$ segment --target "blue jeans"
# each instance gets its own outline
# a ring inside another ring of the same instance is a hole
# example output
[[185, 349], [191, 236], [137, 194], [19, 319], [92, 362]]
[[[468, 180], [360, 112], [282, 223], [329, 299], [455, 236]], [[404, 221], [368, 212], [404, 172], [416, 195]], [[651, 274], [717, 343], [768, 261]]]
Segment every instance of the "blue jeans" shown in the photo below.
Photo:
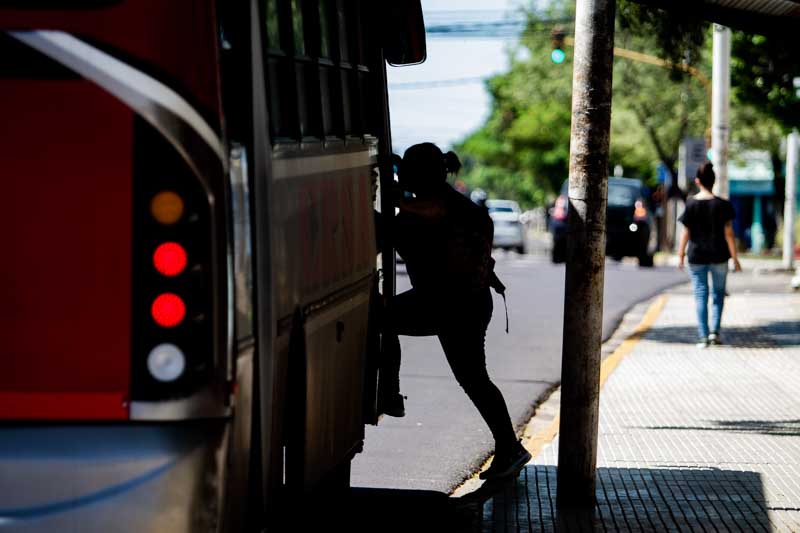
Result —
[[696, 305], [699, 337], [706, 340], [709, 334], [708, 317], [708, 302], [709, 288], [708, 275], [711, 274], [712, 288], [712, 327], [711, 332], [719, 333], [725, 295], [728, 267], [727, 262], [715, 264], [689, 264], [690, 276], [692, 281]]

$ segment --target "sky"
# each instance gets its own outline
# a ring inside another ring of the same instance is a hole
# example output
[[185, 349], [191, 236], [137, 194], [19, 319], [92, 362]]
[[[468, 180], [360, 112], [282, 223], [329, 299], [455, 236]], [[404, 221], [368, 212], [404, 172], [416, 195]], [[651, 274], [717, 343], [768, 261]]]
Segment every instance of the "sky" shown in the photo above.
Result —
[[[393, 149], [400, 154], [412, 144], [429, 141], [446, 150], [482, 125], [490, 109], [490, 102], [483, 80], [495, 74], [506, 71], [509, 65], [506, 48], [515, 41], [511, 38], [443, 37], [429, 34], [427, 38], [427, 60], [421, 65], [398, 67], [387, 66]], [[518, 2], [514, 0], [421, 0], [427, 27], [461, 21], [475, 21], [498, 20], [511, 15]], [[443, 80], [463, 80], [437, 87], [430, 87], [430, 82], [438, 82]], [[412, 87], [423, 82], [421, 89]]]

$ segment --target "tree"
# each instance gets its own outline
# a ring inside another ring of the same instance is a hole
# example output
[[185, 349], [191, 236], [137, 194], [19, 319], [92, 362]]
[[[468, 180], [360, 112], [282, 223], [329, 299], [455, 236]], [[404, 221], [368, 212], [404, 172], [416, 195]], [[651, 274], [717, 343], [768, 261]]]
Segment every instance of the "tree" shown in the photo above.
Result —
[[[470, 186], [484, 188], [497, 195], [514, 198], [526, 205], [543, 205], [560, 187], [568, 174], [571, 112], [571, 53], [561, 65], [550, 62], [550, 32], [553, 24], [542, 24], [538, 18], [532, 16], [527, 29], [521, 39], [520, 48], [512, 52], [512, 65], [509, 72], [494, 77], [487, 83], [492, 103], [491, 113], [485, 124], [456, 147], [466, 160], [464, 179]], [[549, 12], [548, 18], [566, 18], [570, 12], [554, 10]]]
[[796, 50], [796, 36], [764, 36], [741, 32], [734, 32], [732, 40], [732, 59], [731, 64], [732, 84], [738, 101], [749, 104], [776, 120], [785, 130], [800, 127], [800, 102], [794, 82], [795, 78], [800, 78], [800, 56]]
[[[668, 12], [630, 0], [619, 0], [617, 6], [620, 29], [632, 35], [650, 36], [657, 55], [677, 65], [685, 64], [690, 65], [698, 64], [702, 59], [708, 28], [708, 22], [696, 16], [688, 3], [674, 3]], [[674, 69], [671, 73], [673, 79], [682, 79], [684, 75], [680, 69]]]
[[[517, 49], [509, 72], [495, 77], [489, 83], [492, 107], [491, 115], [482, 128], [465, 139], [457, 148], [467, 160], [465, 179], [472, 187], [479, 186], [495, 193], [513, 197], [526, 204], [540, 204], [557, 192], [568, 174], [571, 112], [572, 56], [569, 46], [564, 63], [555, 64], [550, 60], [552, 19], [568, 19], [572, 16], [570, 4], [554, 2], [544, 17], [529, 13], [529, 23]], [[612, 115], [611, 166], [623, 165], [626, 175], [653, 182], [657, 162], [662, 162], [675, 174], [680, 141], [686, 133], [701, 134], [705, 130], [706, 100], [702, 86], [689, 78], [676, 81], [669, 70], [618, 58], [615, 62], [614, 111]], [[618, 42], [639, 50], [654, 52], [659, 48], [653, 37], [635, 35], [629, 30], [618, 33]], [[564, 30], [570, 35], [572, 29], [565, 25]]]
[[[683, 139], [688, 136], [702, 136], [708, 127], [708, 103], [707, 93], [702, 83], [696, 78], [686, 75], [676, 76], [672, 70], [623, 58], [615, 61], [614, 100], [615, 112], [630, 113], [636, 118], [643, 138], [647, 139], [659, 162], [665, 166], [673, 177], [673, 183], [677, 183], [677, 167], [679, 148]], [[624, 48], [653, 53], [660, 49], [654, 39], [629, 33], [621, 32], [618, 42]], [[704, 64], [699, 67], [707, 68]]]
[[[732, 35], [732, 50], [731, 67], [733, 104], [731, 108], [731, 142], [734, 150], [756, 149], [770, 151], [775, 177], [775, 196], [778, 203], [783, 201], [783, 173], [779, 147], [784, 133], [791, 128], [800, 126], [800, 101], [794, 79], [800, 76], [800, 56], [796, 55], [793, 36], [779, 35], [762, 36], [735, 30]], [[627, 0], [620, 0], [619, 6], [621, 26], [629, 29], [635, 34], [651, 33], [656, 36], [656, 42], [661, 54], [677, 63], [684, 57], [697, 63], [702, 60], [702, 46], [708, 23], [692, 13], [687, 4], [677, 4], [667, 12]]]
[[[542, 204], [555, 194], [568, 174], [571, 97], [572, 53], [568, 46], [563, 64], [555, 64], [550, 60], [552, 20], [572, 19], [571, 3], [553, 0], [543, 14], [529, 13], [529, 22], [517, 48], [512, 50], [511, 70], [488, 81], [493, 108], [485, 124], [456, 148], [465, 158], [465, 182], [514, 199], [526, 205]], [[711, 78], [709, 24], [685, 9], [672, 9], [668, 12], [626, 0], [619, 0], [617, 46], [669, 60], [676, 68], [670, 69], [617, 57], [615, 61], [610, 165], [622, 164], [627, 176], [638, 177], [653, 184], [656, 165], [664, 164], [676, 183], [679, 146], [685, 136], [704, 136], [710, 127], [708, 93], [697, 76], [685, 73], [692, 69]], [[782, 127], [800, 122], [800, 102], [787, 91], [792, 84], [791, 71], [800, 77], [800, 56], [794, 58], [791, 45], [773, 53], [774, 42], [735, 32], [734, 41], [733, 80], [735, 101], [731, 111], [732, 141], [741, 149], [766, 149], [772, 154], [777, 178], [781, 175], [779, 150], [781, 130], [774, 114], [783, 113]], [[572, 33], [569, 24], [562, 24], [568, 36]]]

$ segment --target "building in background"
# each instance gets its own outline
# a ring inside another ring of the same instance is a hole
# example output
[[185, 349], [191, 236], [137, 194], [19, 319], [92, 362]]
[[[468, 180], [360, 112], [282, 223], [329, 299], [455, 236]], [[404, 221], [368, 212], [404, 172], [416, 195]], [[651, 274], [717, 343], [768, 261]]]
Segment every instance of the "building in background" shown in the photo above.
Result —
[[736, 211], [736, 217], [733, 224], [735, 233], [740, 242], [755, 254], [773, 248], [777, 226], [777, 210], [774, 201], [774, 174], [770, 154], [765, 151], [746, 151], [728, 162], [728, 172], [730, 188], [730, 199]]

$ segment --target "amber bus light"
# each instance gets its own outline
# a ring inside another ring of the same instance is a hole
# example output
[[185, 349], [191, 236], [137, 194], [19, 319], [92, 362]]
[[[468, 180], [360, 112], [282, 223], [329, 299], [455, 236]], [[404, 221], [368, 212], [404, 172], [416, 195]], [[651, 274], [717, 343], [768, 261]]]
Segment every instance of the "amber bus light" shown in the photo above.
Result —
[[172, 225], [179, 221], [183, 215], [184, 211], [184, 201], [179, 195], [171, 191], [162, 191], [155, 195], [152, 200], [150, 206], [151, 214], [156, 221], [165, 225]]

